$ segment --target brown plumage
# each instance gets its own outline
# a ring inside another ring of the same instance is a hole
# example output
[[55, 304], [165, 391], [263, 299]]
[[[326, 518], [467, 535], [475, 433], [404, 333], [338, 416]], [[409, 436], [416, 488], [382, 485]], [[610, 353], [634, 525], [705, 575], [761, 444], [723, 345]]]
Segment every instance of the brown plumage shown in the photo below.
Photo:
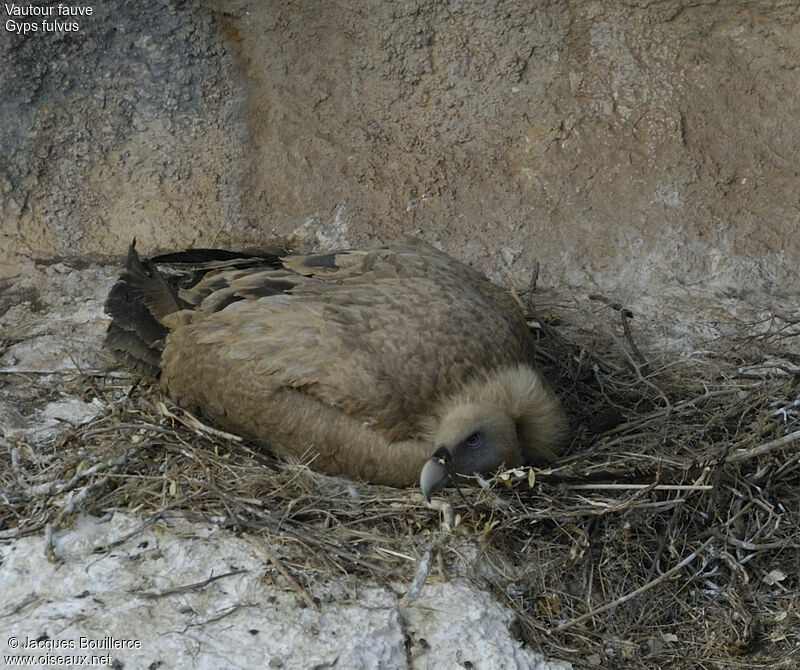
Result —
[[448, 470], [466, 474], [529, 462], [542, 463], [554, 459], [566, 436], [567, 423], [557, 399], [532, 364], [534, 343], [514, 299], [479, 273], [422, 242], [412, 241], [369, 251], [353, 250], [305, 256], [196, 250], [140, 261], [132, 243], [125, 272], [110, 294], [106, 308], [113, 318], [106, 344], [139, 370], [160, 376], [161, 385], [178, 404], [200, 412], [225, 429], [264, 444], [281, 455], [313, 458], [312, 467], [329, 473], [393, 485], [408, 485], [416, 481], [434, 450], [441, 447], [434, 465], [428, 465], [422, 483], [427, 496], [444, 484]]

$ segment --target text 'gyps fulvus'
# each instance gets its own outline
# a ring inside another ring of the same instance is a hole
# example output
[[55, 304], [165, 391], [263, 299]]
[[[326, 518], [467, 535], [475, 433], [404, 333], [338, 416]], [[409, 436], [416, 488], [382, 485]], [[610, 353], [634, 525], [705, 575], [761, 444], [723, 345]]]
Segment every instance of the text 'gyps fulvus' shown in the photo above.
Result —
[[125, 271], [110, 293], [105, 309], [113, 318], [105, 344], [141, 371], [160, 377], [161, 386], [181, 406], [200, 411], [220, 427], [266, 445], [280, 455], [313, 456], [312, 466], [322, 471], [401, 487], [419, 480], [426, 498], [447, 483], [449, 472], [468, 474], [529, 463], [542, 464], [553, 460], [565, 441], [568, 423], [557, 399], [533, 364], [534, 341], [514, 299], [479, 273], [423, 242], [412, 241], [372, 250], [352, 250], [311, 255], [192, 250], [141, 261], [132, 243]]

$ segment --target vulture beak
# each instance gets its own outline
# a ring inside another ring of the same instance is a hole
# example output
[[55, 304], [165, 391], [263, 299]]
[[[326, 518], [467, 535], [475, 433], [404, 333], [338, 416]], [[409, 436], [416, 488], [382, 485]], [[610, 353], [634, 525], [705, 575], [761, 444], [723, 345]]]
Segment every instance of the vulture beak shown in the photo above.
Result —
[[451, 456], [449, 451], [444, 447], [440, 447], [426, 463], [422, 469], [420, 476], [420, 486], [423, 494], [428, 502], [430, 503], [432, 495], [445, 486], [450, 478], [451, 464]]

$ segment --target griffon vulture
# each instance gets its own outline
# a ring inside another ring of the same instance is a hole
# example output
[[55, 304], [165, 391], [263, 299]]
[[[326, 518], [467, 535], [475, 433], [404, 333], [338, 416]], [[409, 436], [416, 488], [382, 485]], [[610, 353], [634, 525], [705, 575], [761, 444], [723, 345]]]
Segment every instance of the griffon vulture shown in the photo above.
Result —
[[269, 447], [277, 454], [313, 457], [312, 466], [322, 471], [399, 487], [418, 481], [427, 499], [455, 474], [487, 473], [501, 465], [542, 464], [552, 461], [563, 446], [568, 428], [560, 403], [532, 362], [535, 343], [513, 298], [476, 271], [422, 242], [413, 240], [372, 250], [351, 250], [311, 255], [290, 255], [197, 249], [142, 261], [131, 243], [125, 271], [109, 295], [105, 308], [112, 317], [105, 344], [138, 370], [160, 377], [161, 387], [180, 405], [203, 414], [218, 426]]

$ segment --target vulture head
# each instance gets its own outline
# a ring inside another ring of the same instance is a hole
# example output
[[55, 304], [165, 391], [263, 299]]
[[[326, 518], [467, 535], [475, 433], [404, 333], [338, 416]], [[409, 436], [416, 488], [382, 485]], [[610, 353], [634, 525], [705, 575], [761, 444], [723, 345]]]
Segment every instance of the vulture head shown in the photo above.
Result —
[[568, 429], [566, 419], [559, 404], [538, 372], [530, 366], [520, 365], [500, 370], [486, 378], [477, 379], [460, 397], [453, 398], [444, 410], [434, 434], [435, 452], [422, 469], [420, 476], [420, 487], [427, 500], [457, 475], [470, 475], [476, 473], [489, 473], [500, 466], [513, 467], [526, 463], [541, 465], [551, 462], [557, 458], [553, 448], [563, 443]]
[[482, 407], [471, 404], [458, 405], [444, 417], [435, 438], [436, 451], [433, 456], [424, 466], [420, 476], [420, 486], [427, 500], [447, 483], [452, 474], [488, 473], [502, 464], [510, 465], [522, 463], [522, 455], [513, 419], [499, 407]]

